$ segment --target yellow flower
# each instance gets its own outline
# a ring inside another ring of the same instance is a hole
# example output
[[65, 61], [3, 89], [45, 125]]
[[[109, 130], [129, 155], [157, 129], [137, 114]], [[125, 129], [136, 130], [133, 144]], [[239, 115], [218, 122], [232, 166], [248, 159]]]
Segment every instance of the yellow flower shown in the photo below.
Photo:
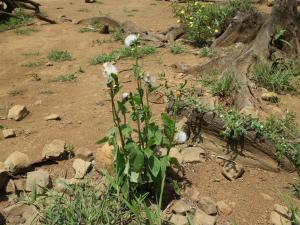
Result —
[[180, 13], [183, 14], [186, 12], [183, 10], [182, 9]]
[[177, 21], [177, 23], [180, 23], [181, 22], [179, 18]]
[[217, 29], [215, 29], [214, 32], [217, 33], [220, 31]]

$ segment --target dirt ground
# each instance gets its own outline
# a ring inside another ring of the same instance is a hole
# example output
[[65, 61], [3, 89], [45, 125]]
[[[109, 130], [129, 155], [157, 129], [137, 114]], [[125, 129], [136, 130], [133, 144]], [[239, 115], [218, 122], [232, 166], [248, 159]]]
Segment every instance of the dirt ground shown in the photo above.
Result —
[[[29, 154], [33, 159], [41, 154], [43, 146], [55, 139], [62, 139], [76, 147], [87, 147], [94, 151], [97, 147], [95, 141], [105, 135], [107, 130], [112, 126], [110, 106], [100, 65], [93, 66], [89, 64], [89, 59], [96, 54], [106, 53], [121, 46], [119, 42], [105, 43], [100, 45], [94, 44], [96, 40], [105, 40], [111, 36], [92, 32], [84, 33], [79, 32], [80, 26], [70, 22], [51, 25], [39, 21], [31, 26], [39, 30], [29, 35], [19, 35], [13, 30], [0, 33], [0, 116], [5, 114], [10, 106], [17, 104], [25, 105], [31, 113], [23, 120], [18, 122], [6, 120], [0, 120], [0, 124], [18, 131], [17, 138], [6, 139], [0, 138], [0, 161], [4, 161], [11, 152], [19, 151]], [[187, 171], [187, 177], [195, 188], [204, 196], [209, 196], [218, 201], [223, 200], [232, 204], [233, 208], [233, 214], [219, 220], [235, 221], [240, 225], [268, 224], [270, 212], [275, 203], [283, 203], [277, 193], [287, 192], [296, 174], [278, 173], [269, 172], [251, 168], [246, 168], [245, 174], [242, 178], [232, 182], [225, 179], [221, 174], [221, 168], [216, 162], [212, 161], [190, 166]], [[49, 17], [58, 20], [63, 15], [75, 21], [105, 14], [120, 21], [131, 20], [152, 33], [158, 33], [176, 24], [176, 20], [173, 16], [172, 9], [169, 2], [150, 0], [102, 0], [102, 4], [87, 4], [82, 0], [78, 1], [64, 0], [40, 0], [42, 7]], [[161, 72], [165, 72], [167, 80], [176, 84], [184, 79], [177, 73], [170, 66], [175, 63], [182, 62], [190, 64], [197, 64], [203, 59], [189, 52], [178, 55], [171, 54], [167, 48], [160, 48], [156, 54], [143, 58], [141, 64], [145, 70], [157, 76]], [[52, 66], [46, 66], [48, 53], [56, 48], [69, 51], [75, 59], [65, 62], [54, 62]], [[297, 113], [297, 120], [300, 125], [300, 99], [296, 96], [284, 96], [280, 107], [289, 109]], [[56, 83], [48, 82], [56, 76], [76, 72], [80, 66], [85, 72], [78, 75], [77, 81], [73, 82]], [[132, 71], [120, 73], [120, 78], [125, 90], [131, 90], [134, 86]], [[133, 61], [129, 60], [121, 60], [116, 65], [120, 70], [131, 69]], [[45, 62], [41, 66], [29, 68], [20, 66], [22, 64], [38, 60]], [[53, 113], [60, 114], [62, 121], [45, 121], [44, 117]], [[164, 110], [165, 105], [153, 104], [153, 108], [156, 115]], [[40, 56], [27, 56], [23, 53], [39, 51]], [[8, 94], [19, 90], [22, 94], [14, 96]], [[56, 171], [67, 168], [60, 163]], [[34, 79], [34, 74], [41, 78], [40, 82]], [[270, 198], [264, 198], [262, 194], [267, 194]], [[88, 8], [89, 12], [81, 11]]]

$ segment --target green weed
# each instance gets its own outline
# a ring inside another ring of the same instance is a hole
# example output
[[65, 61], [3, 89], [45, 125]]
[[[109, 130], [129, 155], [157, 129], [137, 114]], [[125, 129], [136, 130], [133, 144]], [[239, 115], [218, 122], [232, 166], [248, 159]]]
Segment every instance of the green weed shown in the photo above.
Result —
[[293, 92], [297, 91], [297, 87], [299, 86], [299, 71], [297, 68], [296, 61], [286, 60], [282, 62], [275, 62], [271, 61], [265, 62], [259, 61], [256, 66], [254, 75], [254, 79], [257, 85], [261, 86], [269, 90], [277, 93], [288, 92]]
[[181, 45], [179, 44], [175, 44], [171, 46], [170, 47], [169, 49], [172, 54], [180, 54], [184, 52], [185, 52], [185, 48]]
[[38, 32], [38, 30], [34, 28], [18, 28], [14, 31], [18, 34], [21, 35], [29, 35], [34, 32]]
[[48, 55], [48, 59], [51, 61], [56, 61], [54, 62], [63, 61], [70, 61], [72, 60], [72, 56], [68, 51], [58, 50], [52, 50]]
[[39, 56], [40, 54], [40, 52], [36, 51], [32, 51], [34, 52], [26, 52], [22, 53], [22, 55], [27, 56]]
[[62, 75], [58, 76], [55, 78], [50, 81], [52, 82], [72, 82], [76, 81], [77, 78], [75, 74], [65, 74], [67, 75]]
[[200, 51], [200, 55], [203, 57], [207, 57], [211, 58], [215, 56], [215, 53], [213, 49], [209, 47], [203, 47]]
[[0, 22], [0, 31], [11, 29], [14, 29], [19, 26], [24, 25], [32, 21], [32, 16], [26, 15], [22, 9], [16, 9], [15, 12], [15, 17], [11, 17], [8, 19]]
[[117, 49], [111, 52], [112, 53], [103, 54], [95, 56], [90, 59], [90, 64], [93, 65], [102, 64], [106, 62], [117, 61], [123, 59], [134, 58], [137, 53], [137, 57], [140, 58], [141, 58], [148, 55], [156, 53], [156, 51], [157, 51], [155, 47], [150, 45], [148, 46], [143, 46], [138, 48], [137, 51], [135, 54], [130, 48], [123, 48]]
[[37, 67], [42, 65], [44, 63], [41, 61], [34, 61], [32, 62], [21, 64], [22, 67]]
[[237, 90], [238, 88], [239, 87], [234, 75], [232, 72], [226, 72], [220, 79], [211, 86], [212, 95], [222, 97], [229, 96], [232, 92]]

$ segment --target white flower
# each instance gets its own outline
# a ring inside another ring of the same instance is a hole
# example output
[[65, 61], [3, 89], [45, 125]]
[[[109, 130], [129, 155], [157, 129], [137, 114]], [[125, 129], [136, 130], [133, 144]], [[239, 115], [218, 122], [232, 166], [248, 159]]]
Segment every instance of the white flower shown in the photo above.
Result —
[[129, 94], [126, 92], [122, 94], [122, 99], [123, 101], [128, 99]]
[[124, 43], [125, 41], [125, 47], [129, 48], [138, 40], [138, 36], [134, 34], [130, 34], [130, 35], [126, 37]]
[[154, 86], [155, 86], [156, 79], [153, 75], [152, 77], [149, 73], [144, 77], [144, 81], [148, 84], [153, 87]]
[[178, 144], [184, 144], [187, 140], [187, 134], [183, 131], [179, 131], [181, 132], [176, 133], [175, 139]]
[[118, 71], [116, 67], [114, 66], [112, 62], [107, 62], [103, 64], [103, 69], [102, 67], [103, 75], [107, 83], [109, 83], [111, 80], [111, 76], [112, 74], [116, 74], [117, 76], [118, 72]]

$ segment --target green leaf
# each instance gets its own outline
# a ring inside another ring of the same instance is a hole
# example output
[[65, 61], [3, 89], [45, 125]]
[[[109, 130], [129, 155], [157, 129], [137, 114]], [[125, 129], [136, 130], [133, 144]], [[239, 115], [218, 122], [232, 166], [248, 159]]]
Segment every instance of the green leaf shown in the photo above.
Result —
[[144, 164], [144, 156], [142, 152], [140, 150], [138, 145], [134, 143], [129, 143], [125, 145], [125, 149], [129, 152], [130, 163], [132, 171], [137, 172], [141, 172], [143, 168]]
[[121, 111], [122, 115], [123, 114], [127, 113], [128, 110], [127, 109], [124, 102], [122, 101], [117, 101], [118, 106], [118, 110]]
[[109, 138], [107, 136], [101, 139], [96, 141], [96, 144], [103, 144], [107, 142], [108, 142]]
[[162, 174], [165, 174], [166, 172], [167, 167], [171, 166], [170, 165], [170, 158], [169, 156], [165, 156], [160, 158], [160, 162]]
[[153, 151], [149, 148], [145, 148], [144, 151], [144, 153], [148, 159], [153, 155]]
[[176, 126], [175, 121], [170, 118], [170, 116], [164, 113], [162, 115], [161, 113], [161, 118], [163, 122], [164, 129], [164, 133], [168, 140], [171, 142], [173, 141], [176, 129]]
[[137, 183], [139, 183], [140, 179], [140, 174], [136, 172], [131, 172], [130, 177], [130, 182]]
[[157, 125], [153, 123], [151, 123], [150, 125], [149, 123], [148, 130], [148, 144], [146, 145], [150, 146], [155, 145], [160, 145], [162, 141], [162, 135], [161, 131]]
[[156, 157], [155, 156], [151, 156], [149, 159], [149, 168], [151, 172], [154, 177], [157, 177], [161, 169], [161, 164], [160, 160]]

